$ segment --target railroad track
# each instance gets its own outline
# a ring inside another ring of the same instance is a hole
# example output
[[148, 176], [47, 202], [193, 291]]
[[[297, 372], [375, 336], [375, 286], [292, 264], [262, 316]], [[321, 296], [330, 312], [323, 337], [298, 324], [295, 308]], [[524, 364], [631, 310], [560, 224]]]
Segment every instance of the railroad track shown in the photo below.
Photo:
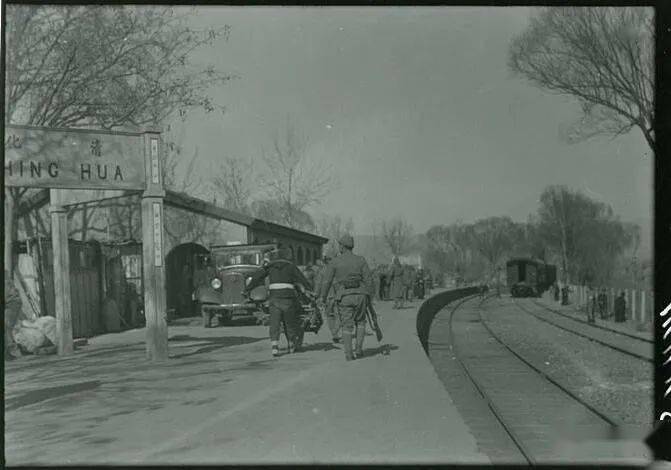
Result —
[[[449, 305], [448, 307], [450, 310], [450, 319], [453, 314], [460, 306], [466, 302], [474, 299], [481, 298], [481, 294], [477, 294], [462, 298], [456, 301], [453, 305]], [[452, 349], [451, 345], [445, 345], [445, 343], [441, 342], [438, 343], [427, 340], [427, 343], [430, 350], [435, 350]], [[494, 296], [491, 294], [489, 294], [482, 299], [483, 301]]]
[[[552, 325], [558, 328], [597, 343], [626, 355], [645, 361], [649, 363], [653, 363], [653, 341], [639, 336], [593, 324], [543, 306], [542, 304], [534, 303], [559, 316], [554, 315], [552, 320], [544, 316], [534, 312], [520, 304], [517, 300], [512, 300], [512, 303], [520, 310], [534, 317], [539, 320]], [[589, 325], [593, 329], [579, 328], [582, 324]]]
[[[559, 436], [563, 431], [582, 425], [594, 429], [614, 428], [617, 423], [556, 381], [503, 342], [488, 326], [482, 315], [482, 305], [488, 299], [482, 299], [478, 305], [470, 309], [460, 309], [471, 297], [452, 308], [448, 322], [449, 340], [456, 359], [520, 454], [531, 465], [552, 462], [572, 462], [573, 450], [557, 448]], [[589, 461], [595, 457], [590, 453]]]
[[582, 324], [590, 326], [590, 327], [606, 331], [619, 335], [646, 342], [650, 344], [654, 344], [654, 340], [640, 335], [625, 332], [620, 330], [589, 322], [577, 317], [560, 311], [547, 306], [535, 300], [529, 299], [536, 305], [548, 311]]

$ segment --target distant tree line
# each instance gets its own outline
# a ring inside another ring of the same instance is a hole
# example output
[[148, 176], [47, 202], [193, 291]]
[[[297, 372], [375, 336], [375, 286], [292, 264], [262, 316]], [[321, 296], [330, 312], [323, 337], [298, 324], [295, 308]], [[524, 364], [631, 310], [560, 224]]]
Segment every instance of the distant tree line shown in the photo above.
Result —
[[640, 227], [634, 224], [621, 222], [610, 206], [564, 186], [549, 186], [542, 192], [537, 213], [530, 216], [526, 222], [515, 222], [508, 217], [489, 217], [469, 224], [461, 223], [433, 226], [427, 231], [423, 250], [427, 266], [436, 270], [448, 272], [467, 281], [490, 280], [504, 271], [506, 260], [512, 257], [529, 257], [557, 265], [560, 281], [581, 284], [606, 285], [629, 285], [640, 287], [650, 280], [650, 263], [640, 259], [638, 251], [640, 246]]

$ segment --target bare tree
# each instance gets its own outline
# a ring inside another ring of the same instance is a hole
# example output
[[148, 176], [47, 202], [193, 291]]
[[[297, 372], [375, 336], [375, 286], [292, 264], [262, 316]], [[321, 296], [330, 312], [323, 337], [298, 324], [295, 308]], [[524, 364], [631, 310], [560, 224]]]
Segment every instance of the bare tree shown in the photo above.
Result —
[[628, 234], [623, 224], [615, 217], [611, 208], [605, 204], [593, 200], [581, 193], [562, 186], [548, 186], [541, 195], [539, 210], [539, 232], [549, 247], [557, 252], [561, 261], [561, 269], [564, 283], [572, 279], [579, 282], [604, 282], [610, 279], [615, 261], [633, 241], [632, 236]]
[[[206, 93], [211, 86], [224, 83], [232, 78], [210, 66], [200, 67], [190, 63], [189, 57], [196, 50], [228, 36], [229, 26], [198, 32], [187, 25], [189, 13], [178, 13], [172, 7], [9, 5], [6, 11], [6, 56], [5, 123], [54, 127], [88, 127], [110, 129], [149, 127], [158, 126], [176, 111], [184, 118], [189, 108], [200, 107], [207, 111], [224, 110], [223, 106], [213, 102]], [[7, 191], [5, 224], [7, 247], [16, 239], [18, 227], [18, 205], [27, 188], [12, 188]], [[10, 256], [8, 270], [12, 271], [16, 261]]]
[[252, 162], [232, 157], [226, 157], [220, 165], [219, 169], [212, 178], [212, 183], [215, 194], [222, 195], [222, 205], [228, 209], [246, 214], [251, 214], [250, 199], [252, 195], [253, 181], [253, 167]]
[[[172, 245], [188, 242], [202, 242], [215, 239], [218, 221], [203, 215], [167, 207], [165, 211], [165, 231]], [[178, 192], [208, 199], [204, 189], [205, 185], [203, 179], [195, 174], [196, 163], [199, 159], [199, 151], [197, 147], [191, 157], [187, 160], [185, 169], [180, 174], [178, 163], [183, 160], [183, 149], [178, 144], [171, 144], [163, 154], [163, 164], [164, 182], [166, 187]], [[214, 202], [214, 197], [210, 197], [211, 201]]]
[[478, 220], [467, 228], [467, 238], [472, 247], [481, 254], [488, 263], [491, 270], [491, 276], [495, 275], [502, 259], [504, 255], [512, 249], [515, 237], [518, 233], [518, 228], [514, 222], [508, 217], [489, 217], [489, 218]]
[[324, 214], [317, 220], [317, 233], [322, 236], [329, 239], [323, 250], [324, 254], [332, 257], [338, 254], [337, 240], [343, 235], [347, 233], [351, 234], [354, 230], [354, 224], [352, 218], [345, 219], [339, 215], [330, 215]]
[[432, 227], [427, 231], [426, 236], [429, 242], [430, 255], [429, 258], [434, 258], [439, 262], [441, 269], [450, 271], [460, 277], [464, 276], [468, 268], [472, 263], [474, 257], [468, 236], [468, 226], [458, 222], [448, 226], [442, 225]]
[[652, 8], [604, 7], [555, 7], [543, 9], [532, 18], [529, 28], [512, 42], [509, 55], [509, 67], [516, 73], [526, 78], [536, 85], [551, 92], [575, 97], [582, 106], [583, 117], [566, 132], [566, 138], [574, 141], [600, 134], [621, 135], [636, 127], [640, 129], [651, 149], [654, 149], [654, 106], [653, 99], [654, 77], [654, 21]]
[[381, 225], [381, 229], [385, 242], [394, 256], [398, 256], [404, 253], [409, 247], [413, 233], [413, 228], [406, 220], [401, 217], [397, 217], [388, 221], [382, 221]]
[[268, 200], [277, 201], [279, 211], [276, 215], [276, 219], [281, 223], [293, 228], [300, 228], [301, 220], [308, 209], [322, 200], [335, 187], [335, 181], [329, 169], [309, 159], [306, 153], [306, 140], [298, 134], [294, 126], [288, 123], [284, 134], [282, 138], [276, 135], [273, 140], [273, 151], [264, 157], [267, 168], [263, 181], [267, 189], [266, 194]]

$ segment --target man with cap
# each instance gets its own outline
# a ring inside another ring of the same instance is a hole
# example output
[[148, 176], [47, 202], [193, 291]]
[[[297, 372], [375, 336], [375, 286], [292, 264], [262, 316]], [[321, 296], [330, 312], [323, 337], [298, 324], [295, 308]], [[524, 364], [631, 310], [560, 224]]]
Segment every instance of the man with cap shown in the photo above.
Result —
[[253, 275], [247, 282], [245, 288], [245, 294], [264, 283], [265, 279], [269, 278], [269, 295], [268, 299], [270, 319], [270, 337], [273, 356], [279, 356], [279, 346], [280, 326], [282, 321], [285, 323], [287, 339], [289, 346], [289, 353], [297, 352], [301, 336], [299, 321], [300, 307], [296, 290], [298, 288], [308, 291], [312, 288], [309, 282], [294, 263], [290, 261], [291, 252], [283, 247], [277, 251], [275, 258], [264, 262], [263, 269]]
[[[332, 285], [335, 287], [335, 299], [339, 313], [342, 330], [343, 347], [347, 361], [354, 359], [354, 352], [358, 358], [363, 356], [363, 344], [365, 337], [366, 312], [368, 297], [373, 295], [373, 284], [371, 272], [365, 259], [352, 253], [354, 243], [351, 235], [345, 234], [338, 241], [340, 248], [340, 255], [333, 260], [326, 268], [319, 290], [319, 299], [324, 302]], [[352, 338], [356, 332], [356, 350], [352, 352]]]

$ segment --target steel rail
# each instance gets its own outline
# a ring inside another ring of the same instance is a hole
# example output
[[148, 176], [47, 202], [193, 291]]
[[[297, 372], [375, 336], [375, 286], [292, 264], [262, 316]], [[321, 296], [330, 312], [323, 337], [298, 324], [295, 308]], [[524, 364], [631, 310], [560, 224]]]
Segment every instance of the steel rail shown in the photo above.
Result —
[[514, 300], [511, 302], [520, 310], [532, 316], [541, 321], [545, 322], [565, 331], [569, 332], [617, 351], [630, 356], [650, 363], [654, 362], [653, 358], [642, 355], [614, 345], [605, 341], [600, 340], [591, 336], [566, 327], [538, 315], [521, 306]]
[[589, 410], [611, 426], [618, 426], [618, 423], [614, 421], [609, 417], [594, 407], [560, 383], [551, 377], [542, 370], [526, 359], [516, 351], [502, 341], [498, 335], [496, 335], [484, 319], [483, 319], [481, 310], [478, 310], [478, 315], [482, 324], [493, 338], [506, 349], [538, 374], [561, 390], [580, 404]]
[[[458, 308], [466, 301], [459, 303], [452, 308], [449, 318], [448, 337], [456, 358], [461, 367], [485, 402], [492, 413], [506, 433], [520, 452], [529, 465], [536, 467], [537, 463], [531, 452], [526, 447], [522, 440], [506, 422], [501, 412], [490, 397], [485, 390], [471, 372], [466, 364], [461, 358], [456, 344], [454, 340], [454, 332], [452, 326], [452, 322]], [[486, 300], [491, 297], [487, 297], [481, 299], [480, 306]], [[473, 296], [467, 299], [472, 300]]]
[[582, 324], [588, 325], [592, 327], [600, 329], [631, 338], [652, 344], [654, 344], [654, 340], [650, 339], [637, 335], [610, 328], [583, 320], [574, 316], [564, 313], [560, 311], [547, 306], [533, 299], [533, 303], [544, 309]]

